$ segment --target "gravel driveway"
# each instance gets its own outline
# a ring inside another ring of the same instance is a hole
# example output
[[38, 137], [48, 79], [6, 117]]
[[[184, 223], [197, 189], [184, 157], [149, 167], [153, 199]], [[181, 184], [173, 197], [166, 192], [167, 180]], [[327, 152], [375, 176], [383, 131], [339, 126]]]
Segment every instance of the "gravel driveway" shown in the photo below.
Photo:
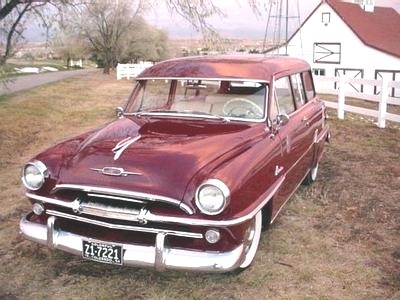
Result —
[[51, 72], [39, 74], [27, 75], [13, 78], [9, 81], [5, 85], [0, 83], [0, 95], [10, 94], [16, 92], [29, 89], [45, 84], [57, 81], [64, 79], [82, 74], [88, 73], [96, 71], [96, 69], [83, 69], [81, 70], [69, 71], [65, 71]]

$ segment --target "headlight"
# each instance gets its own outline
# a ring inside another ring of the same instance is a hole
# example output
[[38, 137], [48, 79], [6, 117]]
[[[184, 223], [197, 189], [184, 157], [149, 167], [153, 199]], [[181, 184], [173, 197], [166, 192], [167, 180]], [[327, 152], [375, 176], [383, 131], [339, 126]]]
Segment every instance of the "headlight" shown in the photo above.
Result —
[[39, 190], [43, 185], [48, 174], [47, 168], [42, 162], [38, 161], [28, 162], [23, 168], [22, 171], [22, 180], [25, 187], [31, 190]]
[[222, 212], [225, 208], [229, 202], [230, 194], [229, 188], [221, 181], [217, 179], [211, 179], [206, 181], [197, 188], [196, 195], [196, 204], [200, 211], [208, 215], [216, 215]]

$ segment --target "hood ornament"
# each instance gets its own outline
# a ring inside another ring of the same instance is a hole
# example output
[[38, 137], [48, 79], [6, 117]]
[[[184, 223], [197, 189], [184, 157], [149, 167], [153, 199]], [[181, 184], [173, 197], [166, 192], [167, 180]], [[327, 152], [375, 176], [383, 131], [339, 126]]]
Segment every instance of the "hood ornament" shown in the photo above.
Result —
[[117, 143], [117, 144], [112, 150], [112, 151], [115, 155], [114, 156], [114, 160], [116, 160], [120, 157], [127, 147], [128, 147], [133, 143], [140, 139], [142, 137], [139, 135], [136, 137], [129, 137], [124, 139]]
[[113, 176], [121, 176], [125, 177], [129, 175], [135, 175], [140, 176], [143, 174], [134, 172], [128, 172], [123, 169], [124, 168], [109, 167], [105, 167], [101, 169], [93, 168], [91, 168], [89, 169], [95, 171], [104, 175]]

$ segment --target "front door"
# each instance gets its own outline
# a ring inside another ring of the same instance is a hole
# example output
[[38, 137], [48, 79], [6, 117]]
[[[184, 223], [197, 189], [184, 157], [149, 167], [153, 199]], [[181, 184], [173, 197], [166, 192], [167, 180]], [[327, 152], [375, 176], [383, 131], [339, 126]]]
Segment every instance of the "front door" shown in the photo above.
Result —
[[276, 169], [286, 176], [285, 181], [278, 193], [274, 199], [273, 216], [277, 213], [295, 190], [302, 180], [308, 171], [311, 165], [313, 157], [313, 145], [312, 122], [313, 116], [312, 104], [307, 103], [300, 75], [295, 75], [281, 78], [275, 81], [274, 88], [275, 104], [276, 108], [271, 111], [277, 115], [285, 115], [289, 118], [287, 124], [274, 124], [278, 127], [277, 134], [280, 141], [282, 154], [283, 158], [282, 165]]

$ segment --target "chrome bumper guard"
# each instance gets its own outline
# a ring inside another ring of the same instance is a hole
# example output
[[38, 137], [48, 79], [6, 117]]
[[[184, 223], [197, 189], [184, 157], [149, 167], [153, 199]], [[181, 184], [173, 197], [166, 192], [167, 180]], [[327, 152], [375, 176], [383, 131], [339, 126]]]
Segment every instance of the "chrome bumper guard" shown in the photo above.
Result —
[[[129, 266], [146, 267], [152, 267], [160, 271], [166, 269], [202, 271], [207, 272], [229, 272], [239, 267], [245, 258], [244, 247], [242, 244], [231, 251], [225, 252], [219, 252], [188, 250], [169, 248], [165, 246], [165, 239], [168, 233], [164, 232], [156, 233], [155, 246], [145, 246], [130, 244], [122, 244], [124, 252], [123, 259], [123, 265]], [[47, 246], [51, 248], [57, 249], [68, 252], [72, 254], [82, 256], [82, 240], [85, 239], [89, 240], [90, 238], [64, 231], [58, 228], [56, 223], [57, 217], [51, 215], [48, 219], [47, 226], [29, 221], [26, 216], [20, 220], [20, 234], [27, 239]]]

